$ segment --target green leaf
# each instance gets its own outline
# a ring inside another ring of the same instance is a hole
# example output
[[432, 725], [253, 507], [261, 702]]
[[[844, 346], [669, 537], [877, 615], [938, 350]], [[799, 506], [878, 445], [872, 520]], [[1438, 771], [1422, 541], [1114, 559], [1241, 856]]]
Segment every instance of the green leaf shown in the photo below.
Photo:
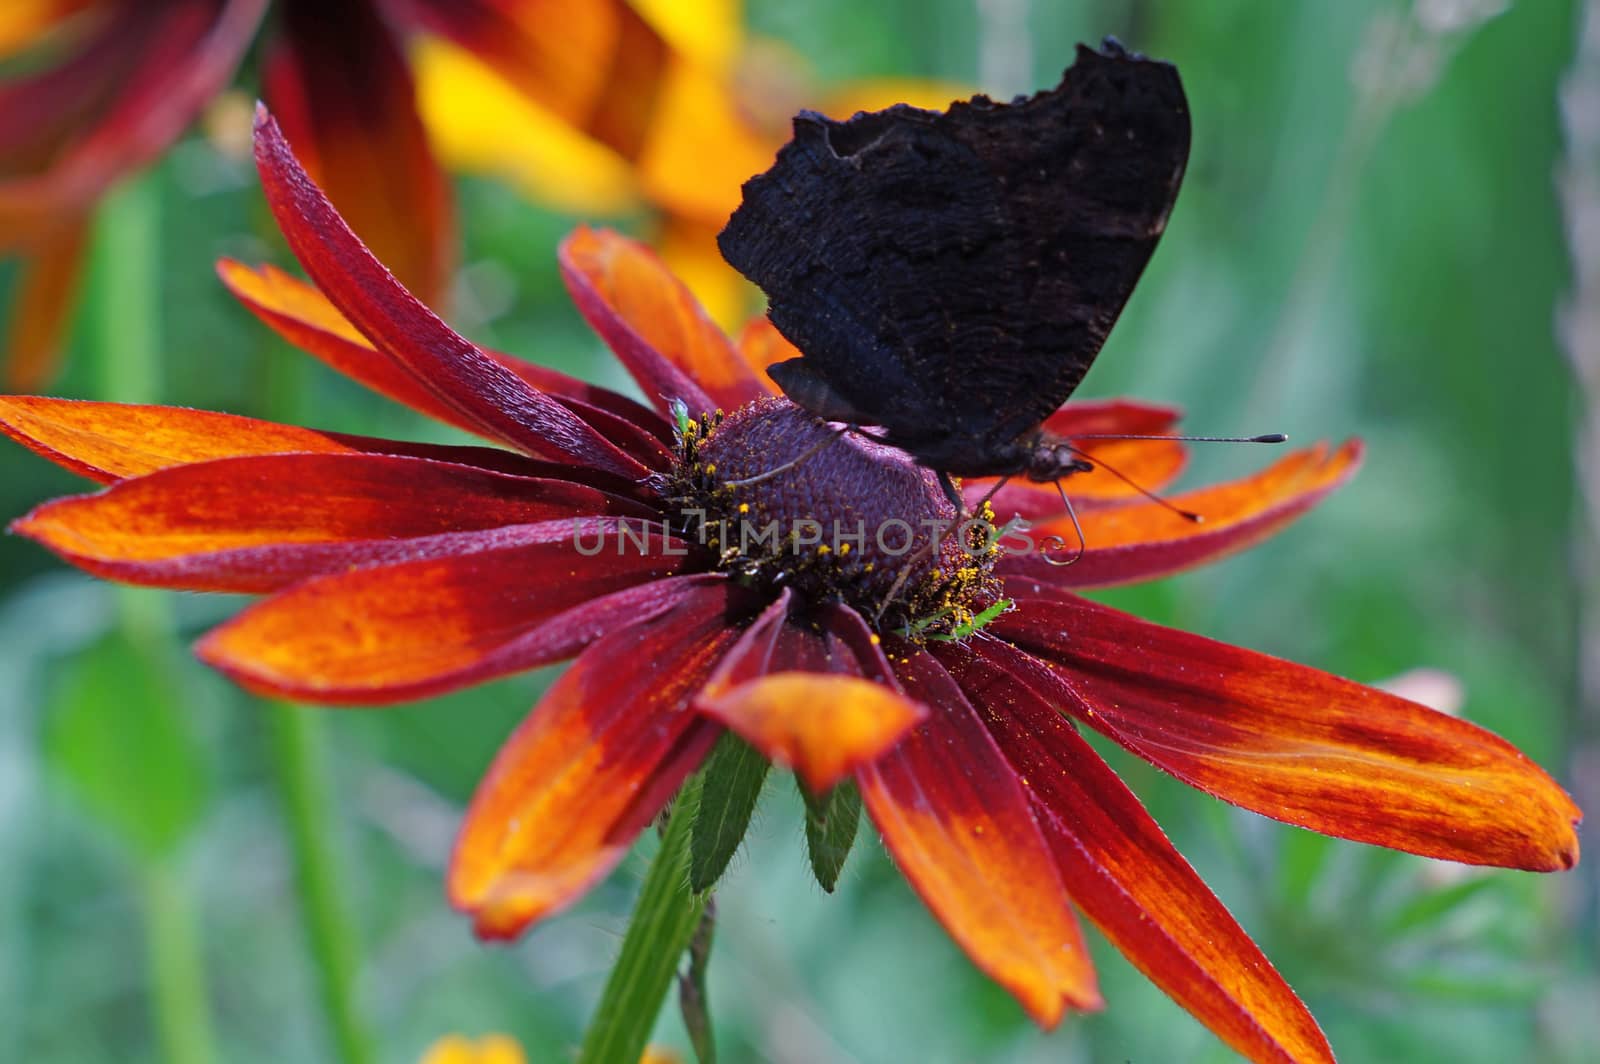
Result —
[[826, 893], [833, 891], [857, 833], [861, 809], [860, 795], [853, 781], [846, 779], [820, 798], [813, 796], [802, 784], [800, 788], [807, 806], [806, 835], [810, 864], [818, 883]]
[[769, 762], [756, 750], [732, 732], [723, 735], [706, 764], [698, 809], [694, 814], [690, 850], [689, 887], [698, 893], [711, 889], [722, 875], [745, 835], [770, 766]]
[[158, 643], [151, 649], [118, 629], [84, 651], [62, 669], [66, 678], [55, 694], [48, 744], [51, 763], [90, 813], [117, 833], [142, 856], [153, 857], [170, 852], [199, 820], [206, 804], [208, 781], [199, 745], [178, 709], [178, 693], [164, 669], [168, 658]]
[[577, 1064], [631, 1064], [640, 1058], [684, 952], [700, 925], [709, 896], [688, 889], [689, 840], [703, 776], [697, 774], [687, 782], [673, 805], [659, 851], [648, 872], [615, 965], [607, 981], [578, 1057]]

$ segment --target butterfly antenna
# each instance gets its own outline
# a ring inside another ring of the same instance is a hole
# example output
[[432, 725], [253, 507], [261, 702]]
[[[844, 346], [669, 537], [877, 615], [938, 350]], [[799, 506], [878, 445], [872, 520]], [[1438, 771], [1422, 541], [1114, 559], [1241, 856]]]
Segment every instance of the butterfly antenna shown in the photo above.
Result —
[[[1185, 520], [1196, 524], [1203, 523], [1204, 518], [1201, 514], [1181, 508], [1152, 491], [1139, 484], [1127, 475], [1069, 443], [1068, 447], [1077, 454], [1081, 455], [1094, 466], [1112, 475], [1134, 489], [1137, 493], [1167, 509]], [[1060, 480], [1054, 482], [1060, 492]]]
[[850, 426], [844, 426], [830, 431], [830, 435], [794, 458], [778, 466], [751, 477], [724, 481], [724, 486], [741, 487], [760, 483], [802, 465], [839, 439], [850, 430]]
[[1059, 479], [1053, 482], [1074, 528], [1078, 541], [1077, 551], [1069, 560], [1062, 562], [1055, 562], [1046, 557], [1045, 561], [1049, 564], [1064, 567], [1074, 564], [1081, 559], [1086, 551], [1086, 542], [1082, 528], [1074, 508]]
[[1221, 443], [1253, 443], [1276, 444], [1287, 442], [1288, 438], [1284, 433], [1271, 433], [1247, 437], [1205, 436], [1155, 434], [1075, 434], [1070, 437], [1074, 440], [1140, 440]]

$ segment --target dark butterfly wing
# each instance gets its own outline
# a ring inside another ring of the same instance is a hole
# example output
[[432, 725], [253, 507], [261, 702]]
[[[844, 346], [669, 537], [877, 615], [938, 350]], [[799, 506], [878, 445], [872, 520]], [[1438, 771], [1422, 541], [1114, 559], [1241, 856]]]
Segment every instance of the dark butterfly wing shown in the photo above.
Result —
[[980, 96], [939, 113], [901, 105], [841, 122], [803, 112], [771, 170], [745, 183], [743, 201], [718, 239], [725, 258], [767, 293], [772, 322], [804, 353], [799, 371], [775, 367], [774, 377], [798, 402], [824, 391], [912, 452], [951, 453], [956, 442], [987, 452], [1030, 430], [1058, 407], [1086, 373], [1136, 283], [1166, 223], [1186, 165], [1190, 134], [1187, 103], [1174, 67], [1128, 53], [1108, 39], [1102, 52], [1083, 47], [1058, 88], [1003, 105]]

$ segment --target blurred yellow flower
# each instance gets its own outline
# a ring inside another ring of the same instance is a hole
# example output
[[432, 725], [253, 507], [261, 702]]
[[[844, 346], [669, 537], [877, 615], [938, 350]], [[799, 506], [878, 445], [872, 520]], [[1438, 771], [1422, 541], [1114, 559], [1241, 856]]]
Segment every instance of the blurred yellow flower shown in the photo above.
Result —
[[640, 1060], [640, 1064], [683, 1064], [683, 1059], [679, 1053], [667, 1048], [653, 1045], [647, 1047]]
[[[507, 1035], [494, 1033], [473, 1040], [459, 1034], [448, 1035], [435, 1042], [424, 1054], [418, 1064], [528, 1064], [528, 1058], [519, 1044]], [[669, 1048], [653, 1045], [646, 1048], [638, 1064], [683, 1064], [682, 1056]]]
[[424, 1054], [418, 1064], [528, 1064], [528, 1059], [519, 1044], [509, 1036], [495, 1033], [473, 1039], [457, 1034], [448, 1035], [438, 1040]]

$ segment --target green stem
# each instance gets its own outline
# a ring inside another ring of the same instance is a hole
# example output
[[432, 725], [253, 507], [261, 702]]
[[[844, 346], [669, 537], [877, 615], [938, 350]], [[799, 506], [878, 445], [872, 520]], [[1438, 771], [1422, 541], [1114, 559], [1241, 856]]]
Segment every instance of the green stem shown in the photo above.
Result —
[[99, 361], [99, 389], [104, 399], [125, 403], [152, 403], [161, 393], [161, 307], [160, 188], [155, 176], [147, 175], [125, 182], [107, 198], [97, 215], [94, 257], [98, 286], [93, 325]]
[[176, 864], [170, 858], [150, 858], [143, 861], [140, 873], [155, 1019], [164, 1060], [177, 1064], [206, 1064], [216, 1058], [208, 1011], [202, 956], [192, 902]]
[[707, 979], [709, 961], [715, 930], [715, 899], [708, 894], [702, 916], [688, 946], [689, 971], [679, 977], [680, 1010], [699, 1064], [716, 1064], [714, 1032], [711, 1020]]
[[274, 704], [266, 707], [274, 763], [293, 856], [299, 897], [315, 967], [322, 1007], [342, 1061], [348, 1064], [365, 1064], [375, 1058], [372, 1040], [353, 993], [358, 952], [338, 883], [331, 801], [323, 759], [322, 722], [316, 710], [288, 704]]
[[[100, 397], [120, 402], [147, 403], [160, 398], [161, 354], [160, 271], [161, 190], [156, 176], [147, 175], [125, 182], [108, 197], [97, 214], [92, 255], [96, 298], [90, 306]], [[137, 860], [147, 945], [153, 1016], [165, 1059], [181, 1064], [204, 1064], [217, 1058], [209, 1012], [203, 951], [194, 914], [197, 910], [176, 856], [147, 854]], [[144, 589], [118, 589], [116, 622], [142, 652], [156, 657], [164, 654], [171, 638], [172, 622], [166, 602]]]
[[581, 1049], [577, 1064], [636, 1064], [644, 1050], [665, 997], [674, 980], [682, 956], [699, 927], [710, 894], [694, 894], [688, 887], [689, 845], [694, 814], [698, 804], [701, 777], [697, 774], [686, 784], [673, 805], [659, 851], [648, 872], [618, 958], [605, 987]]

